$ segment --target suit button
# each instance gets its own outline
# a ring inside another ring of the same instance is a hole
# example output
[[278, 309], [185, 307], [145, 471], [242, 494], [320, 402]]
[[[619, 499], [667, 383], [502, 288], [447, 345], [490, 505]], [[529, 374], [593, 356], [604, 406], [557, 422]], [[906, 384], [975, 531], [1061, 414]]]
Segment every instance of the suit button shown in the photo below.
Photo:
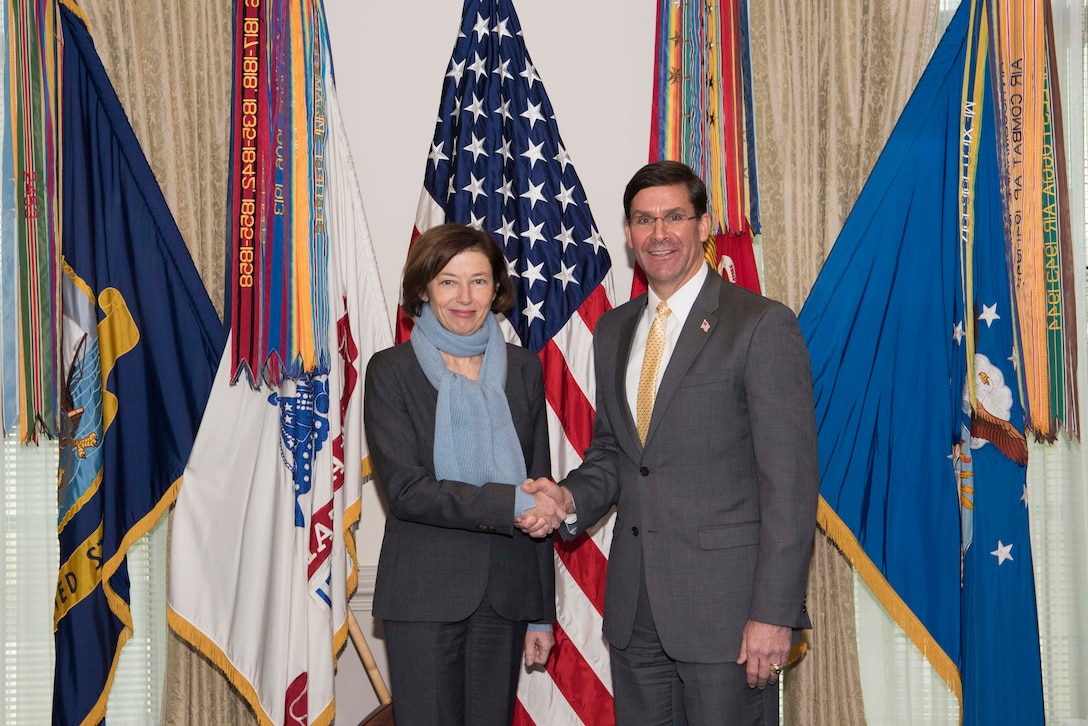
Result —
[[645, 477], [649, 475], [650, 471], [648, 467], [642, 466], [644, 467], [640, 467], [639, 471], [640, 475]]
[[639, 534], [639, 530], [637, 526], [631, 528], [631, 531], [632, 535], [637, 537]]

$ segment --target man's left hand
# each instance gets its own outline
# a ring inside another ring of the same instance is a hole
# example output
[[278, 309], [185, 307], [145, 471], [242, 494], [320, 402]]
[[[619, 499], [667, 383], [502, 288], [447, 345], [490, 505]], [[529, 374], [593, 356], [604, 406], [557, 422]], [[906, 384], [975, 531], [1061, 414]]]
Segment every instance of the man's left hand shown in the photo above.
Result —
[[791, 640], [791, 631], [789, 627], [775, 625], [749, 620], [744, 628], [740, 653], [737, 664], [746, 666], [748, 686], [761, 690], [777, 682], [782, 669], [788, 663]]

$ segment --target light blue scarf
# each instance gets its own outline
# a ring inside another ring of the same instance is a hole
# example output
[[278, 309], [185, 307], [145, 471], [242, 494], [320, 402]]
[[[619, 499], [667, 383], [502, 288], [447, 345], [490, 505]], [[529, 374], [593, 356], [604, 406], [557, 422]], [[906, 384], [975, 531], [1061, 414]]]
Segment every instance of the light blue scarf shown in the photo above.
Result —
[[[489, 482], [510, 484], [517, 487], [514, 513], [518, 514], [533, 505], [532, 496], [522, 491], [519, 486], [526, 478], [526, 465], [504, 390], [507, 370], [506, 344], [495, 316], [489, 314], [480, 330], [470, 335], [458, 335], [442, 326], [429, 306], [425, 304], [410, 339], [414, 352], [428, 380], [438, 391], [433, 454], [436, 478], [464, 482], [477, 486]], [[446, 368], [441, 351], [460, 358], [484, 354], [479, 380], [471, 380]]]

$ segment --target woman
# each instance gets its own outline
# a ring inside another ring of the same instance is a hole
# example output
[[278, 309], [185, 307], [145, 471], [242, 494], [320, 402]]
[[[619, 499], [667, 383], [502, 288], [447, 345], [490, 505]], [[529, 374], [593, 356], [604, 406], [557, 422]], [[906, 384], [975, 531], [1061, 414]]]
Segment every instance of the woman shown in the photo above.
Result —
[[367, 368], [364, 415], [370, 451], [389, 509], [377, 573], [373, 613], [384, 621], [397, 726], [448, 724], [510, 724], [512, 716], [521, 654], [527, 666], [544, 665], [554, 642], [550, 627], [555, 618], [552, 539], [532, 539], [514, 528], [514, 517], [534, 506], [533, 496], [519, 489], [525, 479], [550, 475], [550, 458], [541, 364], [533, 353], [505, 342], [494, 313], [509, 308], [515, 300], [504, 256], [491, 236], [470, 227], [450, 224], [434, 227], [418, 237], [409, 251], [403, 275], [402, 308], [416, 320], [410, 341], [374, 355]]

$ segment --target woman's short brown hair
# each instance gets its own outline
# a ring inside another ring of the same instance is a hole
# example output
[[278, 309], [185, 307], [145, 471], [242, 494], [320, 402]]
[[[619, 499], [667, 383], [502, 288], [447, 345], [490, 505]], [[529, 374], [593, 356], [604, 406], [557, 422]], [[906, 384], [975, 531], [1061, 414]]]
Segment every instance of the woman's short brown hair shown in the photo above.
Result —
[[405, 312], [412, 317], [417, 317], [421, 314], [427, 287], [456, 255], [466, 251], [475, 250], [485, 255], [490, 263], [496, 294], [491, 306], [491, 312], [498, 313], [508, 309], [515, 303], [515, 294], [508, 272], [507, 261], [496, 240], [486, 232], [466, 225], [453, 223], [435, 226], [422, 233], [412, 244], [408, 253], [403, 273], [401, 304]]

